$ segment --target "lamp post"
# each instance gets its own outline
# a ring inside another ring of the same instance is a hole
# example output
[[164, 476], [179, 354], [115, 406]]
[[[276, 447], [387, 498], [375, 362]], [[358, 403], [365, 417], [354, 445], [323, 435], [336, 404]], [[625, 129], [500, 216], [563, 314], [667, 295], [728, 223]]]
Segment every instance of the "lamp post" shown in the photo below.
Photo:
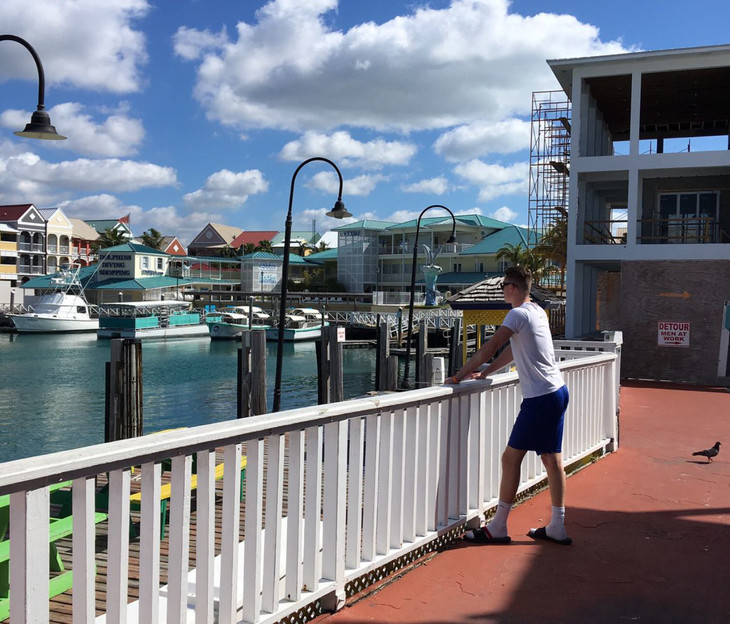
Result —
[[332, 210], [326, 214], [331, 217], [339, 219], [353, 216], [346, 209], [342, 199], [343, 178], [339, 169], [331, 160], [321, 157], [312, 157], [302, 162], [296, 169], [292, 177], [290, 191], [288, 211], [285, 224], [284, 254], [282, 268], [282, 283], [280, 297], [280, 307], [278, 323], [278, 336], [274, 394], [273, 399], [273, 412], [279, 411], [281, 400], [281, 386], [283, 359], [284, 338], [288, 273], [289, 265], [289, 250], [291, 239], [292, 215], [292, 209], [295, 180], [300, 170], [306, 165], [314, 161], [321, 161], [329, 164], [334, 168], [339, 178], [339, 188], [338, 197]]
[[37, 110], [32, 114], [30, 123], [25, 126], [24, 130], [14, 132], [15, 135], [30, 138], [52, 140], [63, 140], [67, 138], [57, 133], [55, 127], [51, 125], [50, 118], [45, 109], [44, 101], [45, 83], [44, 71], [40, 60], [34, 48], [26, 41], [20, 37], [9, 34], [0, 35], [0, 41], [14, 41], [24, 46], [31, 54], [36, 64], [37, 68], [39, 81]]
[[410, 369], [410, 359], [413, 325], [413, 315], [415, 292], [416, 269], [418, 250], [418, 239], [421, 219], [426, 212], [433, 208], [441, 208], [447, 211], [451, 215], [452, 221], [452, 231], [447, 243], [448, 244], [456, 242], [455, 235], [456, 220], [451, 210], [442, 205], [430, 205], [421, 212], [417, 220], [416, 234], [413, 248], [412, 267], [410, 288], [409, 312], [406, 351], [406, 356], [403, 379], [402, 378], [401, 389], [410, 389], [410, 383], [409, 379]]

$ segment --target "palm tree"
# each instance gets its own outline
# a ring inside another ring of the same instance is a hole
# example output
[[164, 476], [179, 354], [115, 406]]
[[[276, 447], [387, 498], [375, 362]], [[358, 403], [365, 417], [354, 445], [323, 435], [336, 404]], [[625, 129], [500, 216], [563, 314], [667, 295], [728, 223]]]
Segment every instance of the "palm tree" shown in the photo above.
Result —
[[252, 243], [245, 243], [243, 246], [243, 255], [246, 255], [254, 253], [257, 251], [257, 246]]
[[92, 244], [92, 248], [95, 253], [98, 250], [123, 244], [127, 242], [127, 239], [123, 232], [108, 227]]
[[163, 239], [164, 238], [160, 232], [153, 228], [150, 228], [149, 231], [144, 231], [141, 237], [143, 245], [150, 247], [154, 249], [160, 249]]
[[270, 240], [261, 240], [260, 242], [259, 240], [256, 250], [258, 251], [262, 251], [266, 252], [273, 253], [273, 248]]
[[521, 243], [517, 245], [513, 245], [510, 243], [506, 243], [503, 247], [499, 249], [496, 256], [497, 260], [504, 260], [515, 266], [522, 266], [528, 268], [532, 274], [533, 283], [538, 286], [546, 272], [546, 259], [534, 248], [524, 247]]

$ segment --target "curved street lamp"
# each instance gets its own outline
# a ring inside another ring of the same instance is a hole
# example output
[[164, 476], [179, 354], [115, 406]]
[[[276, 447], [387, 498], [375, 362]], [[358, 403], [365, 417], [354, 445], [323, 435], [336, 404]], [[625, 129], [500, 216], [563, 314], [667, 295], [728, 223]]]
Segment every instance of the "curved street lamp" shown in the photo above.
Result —
[[413, 315], [415, 291], [416, 269], [418, 250], [418, 239], [421, 219], [426, 212], [433, 208], [441, 208], [447, 211], [451, 215], [452, 221], [452, 231], [450, 236], [446, 243], [448, 244], [456, 242], [455, 234], [456, 222], [454, 214], [446, 206], [440, 205], [430, 205], [421, 212], [417, 220], [416, 234], [413, 248], [412, 269], [410, 287], [409, 314], [406, 350], [406, 356], [403, 379], [401, 385], [401, 389], [410, 389], [410, 383], [409, 379], [410, 371], [410, 359], [413, 325]]
[[45, 79], [42, 64], [34, 48], [26, 41], [20, 37], [9, 34], [0, 35], [0, 41], [14, 41], [21, 44], [30, 52], [37, 66], [39, 82], [37, 110], [32, 114], [30, 123], [26, 125], [24, 130], [14, 132], [15, 135], [30, 138], [52, 140], [63, 140], [67, 138], [57, 133], [55, 127], [51, 125], [50, 118], [45, 109], [44, 101]]
[[292, 209], [295, 180], [300, 170], [309, 163], [315, 161], [321, 161], [329, 164], [334, 168], [339, 178], [339, 187], [338, 198], [332, 210], [325, 215], [339, 219], [353, 216], [346, 209], [342, 199], [343, 180], [341, 172], [331, 160], [323, 157], [312, 157], [299, 164], [292, 177], [290, 191], [288, 211], [285, 224], [284, 252], [282, 270], [282, 282], [280, 298], [280, 307], [278, 323], [278, 336], [274, 394], [273, 399], [273, 412], [280, 411], [281, 397], [281, 383], [282, 377], [284, 338], [287, 290], [289, 263], [289, 250], [291, 239], [292, 215]]

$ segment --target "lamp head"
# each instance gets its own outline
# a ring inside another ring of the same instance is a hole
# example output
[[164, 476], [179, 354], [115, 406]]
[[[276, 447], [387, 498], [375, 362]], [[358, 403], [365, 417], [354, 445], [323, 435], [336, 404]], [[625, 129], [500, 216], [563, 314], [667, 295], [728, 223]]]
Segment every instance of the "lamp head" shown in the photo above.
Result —
[[348, 212], [343, 201], [339, 198], [335, 203], [334, 207], [330, 212], [326, 213], [326, 216], [341, 219], [345, 218], [352, 217], [352, 214]]
[[28, 138], [51, 140], [63, 140], [68, 138], [57, 133], [55, 127], [50, 122], [50, 118], [47, 112], [39, 107], [32, 115], [30, 123], [26, 124], [25, 129], [21, 131], [14, 132], [15, 135]]
[[452, 234], [446, 242], [447, 244], [456, 243], [457, 241], [455, 235]]

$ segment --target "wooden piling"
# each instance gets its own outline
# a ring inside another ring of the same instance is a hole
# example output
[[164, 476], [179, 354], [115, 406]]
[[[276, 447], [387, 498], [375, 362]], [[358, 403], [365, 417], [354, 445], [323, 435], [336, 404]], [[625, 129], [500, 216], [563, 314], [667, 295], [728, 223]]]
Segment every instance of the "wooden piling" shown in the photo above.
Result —
[[415, 373], [416, 387], [431, 386], [430, 379], [424, 374], [423, 365], [423, 360], [427, 352], [428, 342], [428, 331], [426, 321], [422, 319], [418, 324], [418, 333], [416, 343], [416, 354]]
[[331, 325], [327, 328], [329, 336], [329, 360], [330, 382], [330, 402], [339, 402], [344, 400], [344, 383], [343, 360], [343, 347], [342, 343], [338, 341], [338, 326]]
[[394, 391], [397, 389], [399, 372], [399, 359], [397, 355], [390, 355], [387, 359], [387, 373], [386, 386], [385, 390], [390, 391]]
[[455, 318], [450, 332], [449, 345], [449, 352], [447, 376], [452, 376], [462, 367], [462, 348], [461, 344], [462, 326], [463, 319], [459, 318]]
[[237, 417], [240, 418], [267, 413], [266, 378], [266, 342], [265, 329], [243, 331], [241, 337], [241, 346], [238, 350], [238, 381], [237, 404]]
[[106, 389], [105, 408], [105, 442], [141, 436], [143, 431], [142, 349], [141, 339], [111, 339], [111, 356], [106, 368], [107, 377], [105, 385]]
[[389, 329], [387, 321], [383, 321], [379, 314], [377, 318], [376, 351], [375, 391], [382, 391], [386, 389], [387, 385], [387, 360], [390, 355], [390, 342]]

